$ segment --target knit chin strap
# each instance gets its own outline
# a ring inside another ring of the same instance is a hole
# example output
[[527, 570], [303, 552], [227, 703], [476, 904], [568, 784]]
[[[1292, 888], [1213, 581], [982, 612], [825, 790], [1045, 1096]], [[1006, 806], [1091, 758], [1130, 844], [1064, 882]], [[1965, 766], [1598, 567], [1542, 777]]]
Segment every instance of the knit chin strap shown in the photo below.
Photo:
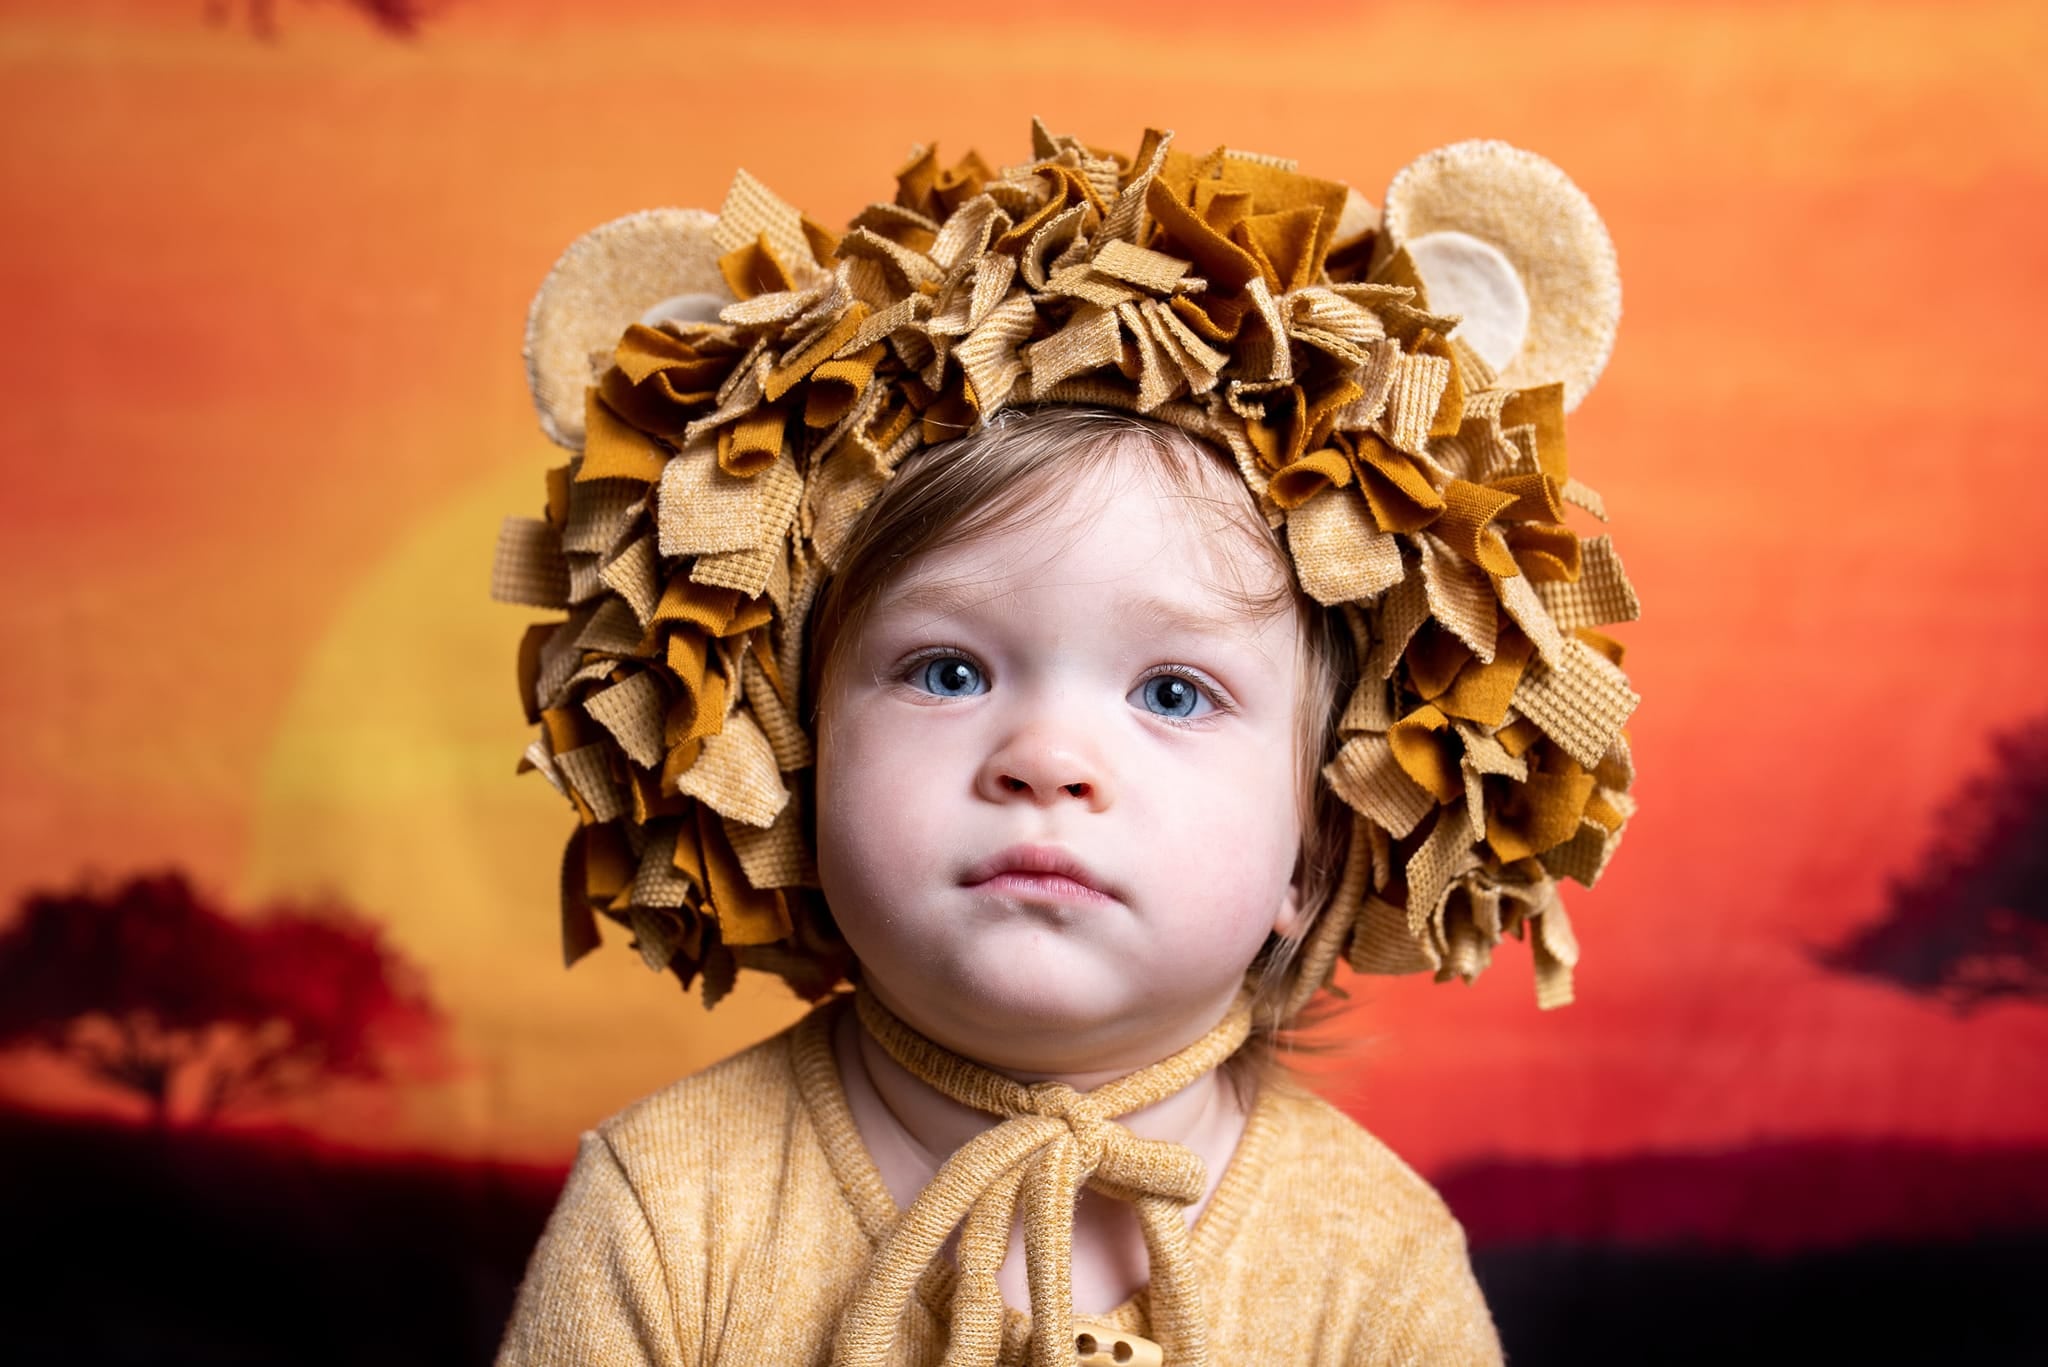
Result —
[[957, 1226], [961, 1229], [946, 1367], [995, 1364], [1002, 1343], [1003, 1303], [996, 1279], [1016, 1217], [1022, 1215], [1033, 1330], [1032, 1367], [1071, 1367], [1074, 1360], [1071, 1273], [1075, 1206], [1082, 1185], [1132, 1204], [1140, 1220], [1150, 1264], [1151, 1332], [1174, 1367], [1204, 1367], [1208, 1360], [1200, 1293], [1193, 1279], [1186, 1211], [1207, 1189], [1202, 1159], [1180, 1144], [1137, 1137], [1116, 1119], [1180, 1092], [1229, 1058], [1250, 1033], [1251, 1011], [1243, 996], [1209, 1033], [1166, 1059], [1084, 1094], [1058, 1081], [1025, 1085], [946, 1050], [909, 1028], [867, 991], [859, 992], [856, 1006], [865, 1029], [898, 1064], [948, 1098], [1005, 1119], [958, 1149], [896, 1222], [876, 1253], [840, 1327], [834, 1348], [833, 1367], [882, 1367], [891, 1362], [895, 1331], [917, 1283]]

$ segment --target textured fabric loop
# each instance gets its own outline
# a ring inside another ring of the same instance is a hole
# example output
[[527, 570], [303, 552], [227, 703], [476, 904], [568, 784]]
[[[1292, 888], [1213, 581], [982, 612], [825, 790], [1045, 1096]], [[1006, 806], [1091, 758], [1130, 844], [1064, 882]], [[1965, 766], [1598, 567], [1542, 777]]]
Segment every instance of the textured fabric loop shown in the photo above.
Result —
[[981, 1363], [990, 1341], [990, 1292], [1012, 1222], [1022, 1218], [1033, 1322], [1032, 1367], [1065, 1367], [1072, 1362], [1072, 1247], [1075, 1204], [1082, 1185], [1135, 1205], [1151, 1262], [1152, 1309], [1157, 1335], [1175, 1364], [1204, 1367], [1206, 1352], [1200, 1297], [1188, 1259], [1186, 1210], [1207, 1190], [1206, 1166], [1185, 1146], [1134, 1136], [1117, 1118], [1173, 1096], [1229, 1059], [1250, 1035], [1251, 1007], [1243, 995], [1209, 1033], [1165, 1060], [1085, 1093], [1055, 1080], [1024, 1085], [942, 1048], [908, 1027], [870, 993], [861, 991], [855, 1002], [864, 1029], [902, 1068], [956, 1102], [1004, 1119], [956, 1151], [884, 1238], [833, 1344], [835, 1367], [876, 1367], [890, 1360], [899, 1320], [919, 1279], [961, 1221], [952, 1344], [946, 1362]]

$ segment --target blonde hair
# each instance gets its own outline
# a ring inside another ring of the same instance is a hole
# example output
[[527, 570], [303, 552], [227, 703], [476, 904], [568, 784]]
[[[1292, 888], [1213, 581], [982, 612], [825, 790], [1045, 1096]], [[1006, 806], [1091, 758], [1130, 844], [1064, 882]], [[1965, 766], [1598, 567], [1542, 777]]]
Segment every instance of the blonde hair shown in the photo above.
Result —
[[[1244, 535], [1283, 572], [1279, 591], [1234, 586], [1245, 614], [1263, 616], [1293, 609], [1301, 627], [1297, 719], [1301, 850], [1295, 882], [1300, 912], [1293, 935], [1271, 938], [1249, 969], [1254, 995], [1254, 1035], [1239, 1055], [1257, 1074], [1273, 1057], [1277, 1034], [1293, 1022], [1286, 1012], [1299, 973], [1295, 951], [1327, 907], [1340, 880], [1352, 822], [1349, 812], [1320, 776], [1335, 750], [1337, 709], [1355, 674], [1355, 652], [1340, 614], [1309, 599], [1298, 586], [1290, 554], [1221, 450], [1179, 428], [1117, 410], [1058, 406], [1004, 410], [971, 435], [920, 452], [902, 465], [861, 517], [810, 616], [804, 706], [806, 725], [816, 734], [816, 709], [840, 638], [857, 632], [881, 594], [921, 557], [1030, 520], [1049, 508], [1051, 491], [1063, 480], [1101, 467], [1126, 448], [1149, 453], [1185, 499], [1218, 513], [1219, 525]], [[1221, 462], [1228, 480], [1207, 476]]]

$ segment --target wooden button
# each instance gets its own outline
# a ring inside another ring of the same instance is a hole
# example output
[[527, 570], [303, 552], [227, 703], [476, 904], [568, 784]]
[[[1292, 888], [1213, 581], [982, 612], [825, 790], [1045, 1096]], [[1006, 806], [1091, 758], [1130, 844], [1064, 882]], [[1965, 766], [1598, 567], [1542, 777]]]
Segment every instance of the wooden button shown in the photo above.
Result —
[[1163, 1351], [1159, 1345], [1148, 1339], [1116, 1328], [1104, 1321], [1076, 1319], [1074, 1323], [1076, 1360], [1077, 1367], [1163, 1367]]

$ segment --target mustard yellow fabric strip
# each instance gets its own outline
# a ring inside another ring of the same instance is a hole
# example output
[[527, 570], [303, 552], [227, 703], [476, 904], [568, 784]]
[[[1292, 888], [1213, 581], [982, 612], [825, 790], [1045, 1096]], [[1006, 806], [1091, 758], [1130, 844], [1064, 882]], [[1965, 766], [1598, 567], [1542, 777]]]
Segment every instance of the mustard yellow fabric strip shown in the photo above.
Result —
[[[632, 819], [644, 828], [658, 818], [683, 814], [689, 806], [688, 800], [663, 791], [659, 773], [645, 771], [637, 766], [628, 766], [626, 773], [626, 785], [631, 801]], [[630, 891], [622, 896], [630, 897]]]
[[1466, 392], [1459, 355], [1450, 342], [1435, 331], [1424, 329], [1412, 349], [1418, 354], [1437, 356], [1448, 366], [1447, 377], [1429, 425], [1428, 434], [1432, 439], [1457, 435], [1463, 420]]
[[664, 719], [664, 743], [671, 758], [676, 748], [700, 741], [719, 732], [724, 722], [729, 692], [728, 680], [722, 670], [707, 667], [698, 674], [693, 686], [679, 693], [670, 704]]
[[783, 452], [787, 421], [784, 409], [774, 405], [763, 405], [744, 416], [720, 434], [718, 446], [718, 465], [728, 474], [745, 477], [757, 474], [774, 463]]
[[1566, 526], [1521, 521], [1503, 528], [1508, 548], [1521, 572], [1534, 583], [1574, 583], [1581, 577], [1583, 564], [1580, 538]]
[[1490, 487], [1513, 496], [1513, 501], [1499, 515], [1502, 520], [1525, 521], [1561, 522], [1566, 515], [1559, 482], [1550, 475], [1540, 472], [1506, 475], [1486, 482]]
[[721, 256], [718, 262], [720, 273], [735, 296], [742, 300], [788, 291], [794, 288], [794, 282], [765, 232], [753, 241]]
[[1320, 267], [1318, 248], [1323, 208], [1313, 203], [1249, 216], [1239, 226], [1273, 270], [1269, 280], [1275, 290], [1285, 292], [1310, 285]]
[[1460, 479], [1452, 479], [1443, 490], [1444, 511], [1431, 530], [1463, 558], [1500, 577], [1511, 577], [1521, 572], [1503, 536], [1491, 524], [1515, 499], [1510, 493]]
[[749, 883], [727, 839], [717, 814], [705, 803], [697, 808], [698, 839], [707, 884], [710, 892], [710, 909], [717, 922], [720, 940], [731, 946], [768, 944], [787, 937], [791, 929], [786, 902], [777, 891], [757, 889]]
[[571, 466], [565, 465], [551, 467], [546, 474], [546, 498], [545, 519], [558, 530], [565, 528], [569, 516], [572, 474]]
[[1354, 471], [1350, 460], [1342, 451], [1326, 447], [1295, 461], [1276, 472], [1269, 489], [1276, 503], [1284, 509], [1295, 509], [1326, 489], [1348, 487]]
[[1496, 731], [1494, 738], [1511, 757], [1521, 759], [1535, 743], [1543, 738], [1542, 730], [1532, 721], [1526, 718], [1516, 718]]
[[1437, 699], [1474, 657], [1470, 647], [1454, 634], [1433, 621], [1424, 623], [1409, 643], [1404, 658], [1409, 683], [1423, 699]]
[[606, 904], [628, 887], [636, 869], [636, 862], [626, 841], [615, 828], [599, 827], [587, 830], [582, 834], [584, 894], [593, 903]]
[[613, 351], [613, 363], [626, 387], [637, 389], [654, 380], [661, 384], [661, 397], [675, 404], [693, 404], [711, 401], [739, 356], [739, 346], [721, 330], [707, 327], [692, 328], [688, 336], [636, 323], [630, 325]]
[[650, 619], [653, 623], [685, 623], [693, 625], [712, 636], [726, 635], [738, 608], [740, 596], [736, 591], [693, 583], [686, 572], [679, 572], [671, 576], [663, 595]]
[[1395, 723], [1388, 733], [1388, 742], [1398, 763], [1406, 774], [1441, 803], [1449, 803], [1463, 794], [1464, 786], [1459, 766], [1460, 747], [1449, 727], [1448, 717], [1435, 706], [1423, 704]]
[[1487, 727], [1500, 726], [1510, 709], [1515, 691], [1533, 653], [1533, 644], [1519, 631], [1503, 628], [1497, 639], [1495, 658], [1490, 662], [1472, 661], [1463, 667], [1450, 687], [1434, 700], [1436, 707], [1446, 714]]
[[764, 394], [771, 404], [778, 403], [790, 389], [809, 376], [856, 336], [869, 313], [868, 306], [855, 300], [838, 321], [808, 345], [771, 370], [764, 383]]
[[1356, 456], [1361, 484], [1375, 520], [1383, 531], [1411, 534], [1431, 524], [1442, 514], [1446, 502], [1407, 453], [1397, 451], [1369, 432], [1356, 438]]
[[1539, 463], [1543, 473], [1562, 485], [1569, 477], [1564, 418], [1564, 385], [1558, 383], [1517, 391], [1501, 408], [1501, 422], [1504, 427], [1531, 424], [1535, 431]]
[[1493, 804], [1487, 815], [1487, 843], [1500, 859], [1511, 861], [1541, 854], [1575, 835], [1596, 785], [1592, 774], [1579, 771], [1564, 773], [1535, 773], [1524, 783], [1511, 788], [1503, 799]]
[[619, 418], [603, 402], [594, 386], [588, 393], [586, 402], [584, 455], [576, 476], [579, 482], [610, 478], [634, 480], [646, 484], [657, 483], [667, 462], [667, 452], [652, 438]]
[[1187, 258], [1214, 289], [1235, 292], [1261, 273], [1257, 262], [1243, 249], [1181, 202], [1162, 180], [1153, 181], [1146, 202], [1161, 236], [1154, 248]]

